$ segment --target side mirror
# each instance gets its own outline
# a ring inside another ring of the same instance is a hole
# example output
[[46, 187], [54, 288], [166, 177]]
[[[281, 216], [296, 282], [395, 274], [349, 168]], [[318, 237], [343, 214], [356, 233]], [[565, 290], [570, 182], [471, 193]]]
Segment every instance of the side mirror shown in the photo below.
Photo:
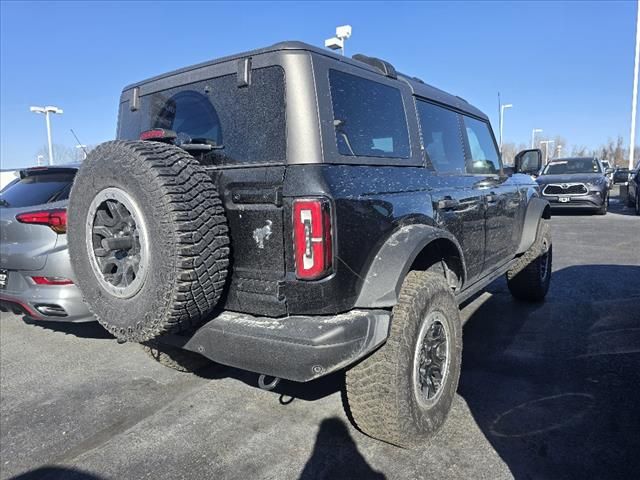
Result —
[[542, 169], [542, 151], [539, 149], [528, 149], [520, 152], [515, 156], [514, 163], [515, 167], [514, 168], [516, 173], [520, 173], [532, 175], [536, 174]]
[[612, 168], [606, 168], [604, 173], [608, 175], [613, 173], [614, 171], [614, 169]]

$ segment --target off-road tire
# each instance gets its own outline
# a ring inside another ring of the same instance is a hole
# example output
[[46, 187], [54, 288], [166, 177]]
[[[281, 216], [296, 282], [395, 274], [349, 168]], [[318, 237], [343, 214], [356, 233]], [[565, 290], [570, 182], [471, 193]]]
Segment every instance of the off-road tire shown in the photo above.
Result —
[[[345, 385], [348, 415], [360, 430], [374, 438], [402, 447], [412, 448], [424, 445], [443, 425], [451, 407], [457, 387], [460, 373], [462, 344], [462, 328], [454, 295], [441, 274], [432, 272], [411, 271], [404, 280], [397, 304], [394, 308], [389, 337], [386, 343], [371, 355], [347, 371]], [[418, 344], [422, 323], [434, 312], [441, 314], [450, 333], [448, 354], [449, 360], [439, 396], [432, 405], [426, 406], [419, 403], [414, 386], [414, 357]]]
[[181, 372], [194, 372], [204, 368], [213, 364], [210, 360], [203, 356], [183, 349], [159, 343], [154, 341], [150, 341], [142, 345], [144, 352], [152, 358], [162, 365]]
[[[222, 204], [214, 183], [201, 165], [188, 153], [177, 147], [156, 142], [130, 141], [111, 141], [100, 145], [90, 153], [77, 173], [71, 192], [68, 210], [68, 229], [69, 251], [77, 283], [90, 310], [107, 330], [121, 340], [141, 342], [148, 341], [167, 333], [195, 328], [209, 316], [222, 294], [227, 274], [229, 251], [228, 229]], [[131, 298], [121, 298], [110, 293], [101, 283], [91, 264], [91, 247], [85, 233], [93, 225], [88, 218], [90, 203], [108, 188], [120, 189], [136, 202], [146, 225], [148, 240], [148, 266], [142, 287]]]
[[548, 291], [551, 279], [552, 259], [552, 247], [551, 230], [548, 220], [541, 219], [537, 234], [536, 240], [530, 249], [519, 258], [518, 264], [507, 273], [507, 284], [512, 296], [520, 300], [532, 302], [542, 301], [545, 297]]

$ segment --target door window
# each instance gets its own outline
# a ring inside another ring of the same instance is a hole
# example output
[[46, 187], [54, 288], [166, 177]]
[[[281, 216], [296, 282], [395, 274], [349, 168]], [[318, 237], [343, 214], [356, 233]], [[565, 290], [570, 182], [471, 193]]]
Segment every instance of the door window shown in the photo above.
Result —
[[436, 171], [443, 173], [452, 173], [465, 174], [465, 159], [461, 133], [459, 115], [453, 111], [422, 100], [417, 100], [417, 109], [420, 123], [423, 146], [428, 159]]
[[487, 123], [468, 116], [463, 116], [465, 128], [470, 154], [470, 160], [467, 166], [467, 172], [473, 174], [497, 174], [500, 169], [499, 155], [488, 124]]

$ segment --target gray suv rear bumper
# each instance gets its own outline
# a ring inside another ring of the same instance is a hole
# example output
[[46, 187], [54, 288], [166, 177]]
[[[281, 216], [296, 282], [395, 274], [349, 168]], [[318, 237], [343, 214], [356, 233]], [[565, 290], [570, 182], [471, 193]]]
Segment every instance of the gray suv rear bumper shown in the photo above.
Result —
[[0, 310], [24, 315], [35, 320], [74, 322], [82, 322], [95, 321], [96, 319], [89, 311], [82, 298], [80, 290], [74, 285], [37, 285], [29, 279], [31, 275], [47, 275], [41, 271], [32, 272], [16, 271], [9, 271], [7, 289], [0, 290]]

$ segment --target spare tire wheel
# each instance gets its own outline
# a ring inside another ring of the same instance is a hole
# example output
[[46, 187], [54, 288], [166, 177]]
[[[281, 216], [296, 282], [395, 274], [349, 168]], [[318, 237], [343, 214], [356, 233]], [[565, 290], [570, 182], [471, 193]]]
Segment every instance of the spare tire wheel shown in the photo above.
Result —
[[71, 192], [68, 210], [68, 239], [70, 256], [77, 283], [89, 308], [105, 328], [119, 339], [140, 342], [152, 340], [163, 334], [197, 327], [212, 312], [222, 293], [227, 275], [229, 252], [228, 228], [222, 204], [213, 181], [196, 159], [178, 147], [157, 142], [135, 141], [110, 141], [102, 144], [90, 153], [77, 173]]

